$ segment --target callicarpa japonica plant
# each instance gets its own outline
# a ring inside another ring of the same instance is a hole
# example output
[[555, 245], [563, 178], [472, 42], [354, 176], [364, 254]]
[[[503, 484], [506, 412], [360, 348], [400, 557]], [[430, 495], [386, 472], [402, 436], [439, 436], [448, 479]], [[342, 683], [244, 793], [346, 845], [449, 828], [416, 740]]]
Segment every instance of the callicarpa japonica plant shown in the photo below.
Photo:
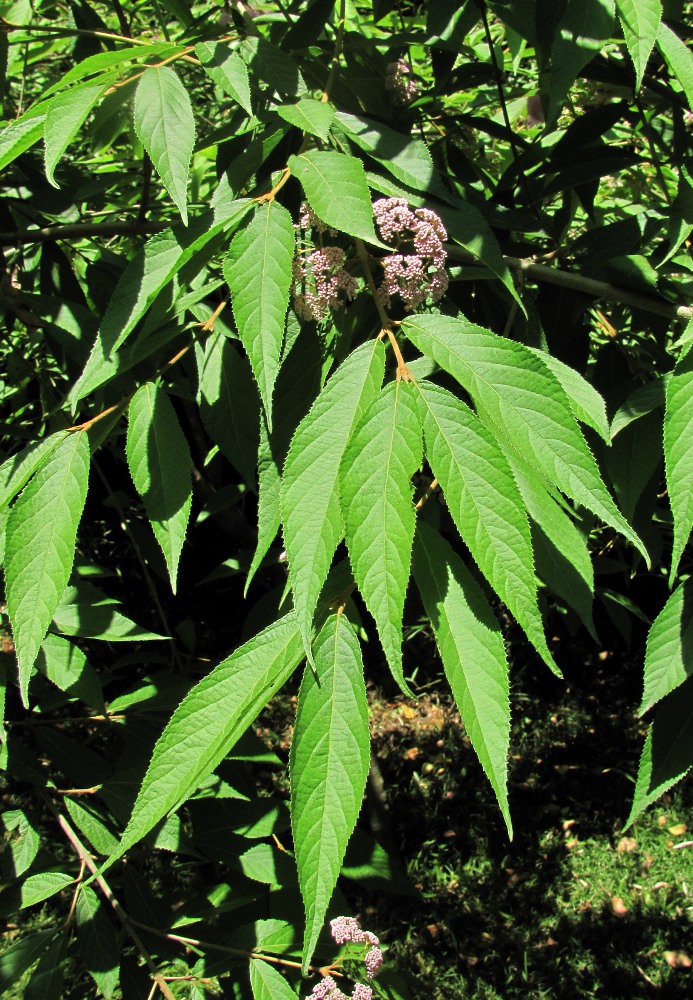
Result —
[[[369, 691], [385, 684], [416, 705], [421, 660], [440, 668], [511, 838], [508, 774], [514, 665], [562, 677], [553, 631], [596, 644], [606, 626], [629, 636], [638, 616], [649, 623], [640, 713], [647, 724], [626, 827], [693, 765], [691, 530], [693, 523], [693, 180], [693, 61], [688, 4], [655, 0], [425, 0], [288, 0], [284, 2], [12, 0], [0, 17], [2, 306], [0, 552], [4, 569], [0, 674], [3, 853], [0, 904], [13, 932], [0, 956], [0, 991], [11, 997], [191, 998], [403, 1000], [432, 993], [386, 955], [398, 936], [373, 924], [364, 893], [417, 898], [385, 823], [376, 822], [379, 764], [370, 746]], [[267, 740], [266, 705], [289, 712], [287, 742]]]

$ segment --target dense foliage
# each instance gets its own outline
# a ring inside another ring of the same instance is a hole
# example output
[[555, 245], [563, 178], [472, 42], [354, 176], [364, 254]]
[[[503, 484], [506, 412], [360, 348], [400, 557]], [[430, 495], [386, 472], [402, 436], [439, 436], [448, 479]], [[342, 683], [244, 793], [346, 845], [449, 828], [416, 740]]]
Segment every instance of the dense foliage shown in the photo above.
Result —
[[[3, 915], [50, 903], [0, 958], [0, 988], [22, 982], [25, 997], [84, 996], [87, 971], [103, 997], [340, 997], [408, 997], [412, 988], [382, 957], [376, 936], [351, 921], [339, 875], [402, 892], [376, 822], [357, 824], [372, 764], [366, 682], [390, 675], [405, 694], [416, 695], [415, 635], [431, 633], [467, 732], [512, 836], [507, 784], [511, 705], [507, 633], [512, 618], [527, 638], [514, 646], [561, 676], [545, 636], [547, 620], [598, 639], [598, 623], [608, 620], [628, 638], [633, 616], [653, 622], [647, 644], [641, 712], [650, 718], [629, 823], [693, 765], [690, 533], [693, 522], [693, 294], [692, 64], [684, 4], [654, 0], [289, 1], [277, 4], [18, 0], [5, 5], [0, 35], [3, 93], [0, 304], [5, 318], [0, 526], [6, 599], [0, 677], [4, 716]], [[280, 762], [252, 729], [264, 705], [299, 676], [287, 791], [275, 775]]]

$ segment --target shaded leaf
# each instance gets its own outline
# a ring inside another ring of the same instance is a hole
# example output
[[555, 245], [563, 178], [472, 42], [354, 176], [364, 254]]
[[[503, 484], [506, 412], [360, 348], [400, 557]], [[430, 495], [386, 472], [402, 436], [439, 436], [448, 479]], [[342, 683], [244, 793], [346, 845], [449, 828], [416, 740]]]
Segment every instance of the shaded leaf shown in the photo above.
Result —
[[553, 39], [547, 88], [548, 92], [548, 110], [547, 119], [554, 120], [560, 112], [566, 94], [580, 72], [591, 60], [611, 36], [615, 11], [614, 0], [568, 0]]
[[86, 967], [106, 1000], [112, 1000], [119, 983], [119, 971], [121, 947], [115, 928], [107, 913], [106, 905], [90, 887], [83, 887], [78, 895], [75, 913], [79, 945]]
[[675, 590], [653, 623], [648, 634], [644, 667], [644, 692], [639, 712], [643, 714], [657, 702], [668, 695], [686, 681], [693, 672], [693, 582], [689, 579]]
[[693, 522], [693, 367], [688, 356], [671, 375], [666, 385], [665, 395], [664, 450], [666, 481], [674, 524], [674, 536], [671, 563], [670, 580], [674, 579], [685, 547], [688, 541]]
[[37, 661], [37, 667], [49, 680], [70, 697], [75, 697], [102, 712], [104, 707], [103, 693], [97, 674], [88, 662], [84, 653], [73, 643], [56, 635], [47, 634], [43, 641]]
[[220, 40], [215, 42], [202, 42], [195, 46], [195, 52], [206, 72], [218, 87], [235, 100], [248, 114], [252, 114], [251, 97], [247, 66], [241, 57]]

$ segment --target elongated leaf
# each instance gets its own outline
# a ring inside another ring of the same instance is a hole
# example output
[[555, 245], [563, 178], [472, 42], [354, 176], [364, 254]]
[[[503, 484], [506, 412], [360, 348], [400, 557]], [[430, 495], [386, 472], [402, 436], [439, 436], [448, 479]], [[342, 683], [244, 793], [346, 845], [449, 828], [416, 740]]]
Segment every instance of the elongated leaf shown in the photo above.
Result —
[[666, 384], [664, 431], [664, 450], [666, 479], [674, 525], [674, 537], [672, 553], [670, 579], [674, 580], [682, 554], [689, 538], [693, 522], [693, 374], [691, 363], [687, 357], [671, 376]]
[[258, 960], [250, 960], [250, 979], [254, 1000], [295, 1000], [296, 994], [287, 981], [278, 970], [266, 961]]
[[343, 525], [338, 494], [339, 468], [353, 429], [378, 392], [384, 373], [384, 349], [378, 340], [361, 346], [348, 357], [329, 380], [294, 435], [287, 457], [282, 482], [282, 515], [290, 578], [299, 625], [307, 654], [310, 649], [313, 614], [321, 588], [326, 579], [334, 553], [343, 533]]
[[145, 836], [157, 823], [176, 809], [220, 763], [262, 708], [285, 682], [305, 655], [295, 614], [291, 613], [267, 628], [233, 653], [192, 689], [179, 705], [155, 747], [151, 761], [117, 852], [111, 856], [104, 869]]
[[29, 876], [21, 885], [19, 906], [23, 908], [34, 905], [47, 899], [59, 892], [75, 880], [72, 876], [57, 872], [46, 872]]
[[86, 887], [77, 895], [76, 915], [77, 931], [80, 948], [86, 966], [106, 1000], [112, 1000], [119, 983], [120, 945], [115, 928], [107, 913], [105, 904], [96, 894], [93, 889]]
[[148, 59], [152, 57], [163, 59], [175, 54], [182, 53], [186, 47], [165, 42], [154, 44], [134, 45], [127, 47], [97, 53], [82, 60], [75, 65], [53, 85], [47, 89], [43, 95], [44, 99], [82, 80], [108, 69], [130, 62]]
[[60, 602], [53, 615], [51, 630], [66, 635], [86, 638], [97, 637], [104, 641], [112, 642], [137, 640], [137, 642], [159, 640], [166, 637], [143, 628], [117, 610], [117, 603], [81, 581], [77, 586], [68, 586], [60, 598]]
[[[38, 852], [40, 845], [40, 837], [32, 822], [23, 811], [17, 810], [10, 813], [4, 813], [2, 817], [6, 829], [12, 833], [12, 837], [6, 844], [2, 857], [2, 872], [4, 881], [19, 877], [30, 867]], [[11, 815], [13, 822], [8, 822]]]
[[299, 694], [290, 758], [292, 830], [299, 882], [306, 912], [306, 924], [303, 952], [304, 974], [309, 965], [341, 867], [348, 841], [354, 829], [360, 810], [369, 767], [370, 745], [367, 701], [359, 641], [345, 615], [337, 614], [328, 619], [314, 644], [315, 669], [306, 666]]
[[135, 486], [143, 500], [148, 517], [165, 557], [173, 590], [175, 593], [179, 559], [185, 539], [190, 513], [192, 496], [191, 475], [192, 461], [188, 445], [173, 407], [166, 392], [153, 383], [146, 383], [137, 391], [130, 404], [126, 450], [128, 463]]
[[639, 714], [644, 714], [657, 702], [664, 698], [686, 681], [693, 672], [693, 582], [689, 579], [675, 590], [653, 623], [648, 635], [644, 668], [644, 690]]
[[310, 206], [319, 218], [328, 226], [355, 237], [361, 238], [373, 244], [380, 245], [374, 230], [371, 200], [364, 170], [360, 160], [335, 151], [311, 151], [297, 156], [290, 156], [288, 165], [292, 173], [301, 183]]
[[267, 415], [270, 429], [272, 424], [272, 395], [278, 371], [292, 276], [292, 264], [295, 248], [295, 236], [291, 217], [288, 211], [275, 200], [259, 207], [249, 225], [235, 236], [229, 253], [224, 262], [224, 274], [231, 292], [233, 311], [241, 340], [250, 360]]
[[70, 696], [79, 698], [87, 704], [102, 711], [104, 707], [103, 693], [96, 673], [87, 661], [84, 653], [74, 644], [63, 638], [49, 633], [44, 639], [37, 661], [37, 668], [61, 690]]
[[538, 602], [529, 523], [508, 462], [491, 434], [467, 406], [445, 389], [422, 383], [420, 389], [427, 458], [434, 475], [440, 484], [455, 524], [482, 572], [515, 617], [543, 659], [552, 670], [557, 671], [546, 643]]
[[656, 45], [672, 73], [676, 78], [685, 94], [689, 107], [693, 107], [693, 54], [685, 43], [662, 21], [657, 29]]
[[682, 165], [679, 169], [679, 176], [677, 193], [668, 214], [667, 229], [669, 244], [668, 252], [662, 261], [660, 267], [677, 254], [682, 245], [688, 238], [693, 230], [693, 185], [690, 173]]
[[222, 453], [241, 474], [245, 482], [253, 489], [255, 483], [258, 448], [258, 429], [260, 418], [258, 395], [249, 364], [227, 337], [220, 332], [210, 338], [206, 346], [200, 376], [200, 415], [207, 431]]
[[419, 521], [414, 545], [413, 564], [414, 577], [432, 625], [444, 668], [467, 733], [492, 786], [511, 837], [512, 830], [507, 793], [507, 760], [510, 732], [509, 680], [504, 643], [498, 624], [479, 586], [447, 542], [425, 522]]
[[573, 413], [578, 420], [593, 428], [607, 443], [611, 442], [611, 437], [604, 398], [577, 371], [546, 352], [538, 350], [533, 350], [540, 358], [558, 380], [567, 396]]
[[232, 51], [224, 42], [203, 42], [196, 45], [195, 51], [204, 69], [217, 86], [236, 101], [248, 114], [252, 114], [251, 97], [247, 66], [238, 54]]
[[45, 164], [47, 180], [55, 187], [59, 187], [54, 178], [54, 171], [65, 151], [82, 127], [92, 109], [115, 77], [109, 74], [107, 78], [94, 83], [82, 84], [66, 92], [60, 94], [53, 99], [47, 109], [44, 126]]
[[565, 96], [581, 70], [596, 54], [610, 37], [613, 28], [615, 8], [613, 0], [568, 0], [555, 33], [551, 53], [550, 72], [548, 84], [549, 100], [548, 118], [552, 120], [559, 114]]
[[6, 507], [23, 488], [34, 473], [57, 446], [67, 435], [65, 431], [58, 431], [46, 438], [28, 445], [20, 452], [5, 460], [0, 467], [0, 510]]
[[639, 419], [659, 407], [665, 407], [665, 390], [670, 374], [663, 377], [655, 379], [643, 386], [639, 387], [633, 391], [615, 414], [611, 426], [611, 441], [632, 422]]
[[62, 996], [65, 969], [64, 964], [67, 953], [68, 939], [67, 935], [61, 935], [53, 941], [47, 950], [43, 954], [26, 987], [23, 1000], [46, 1000], [50, 998]]
[[52, 940], [56, 935], [53, 929], [39, 931], [23, 936], [0, 955], [0, 992], [4, 993], [19, 980], [26, 970], [30, 968], [45, 951]]
[[276, 108], [279, 115], [286, 121], [309, 134], [315, 135], [327, 142], [331, 125], [334, 118], [334, 109], [327, 103], [310, 98], [301, 98], [297, 103], [288, 105], [281, 105]]
[[404, 680], [401, 654], [403, 609], [410, 572], [411, 553], [415, 524], [411, 477], [422, 462], [422, 430], [417, 402], [412, 386], [398, 380], [388, 384], [370, 406], [359, 423], [345, 451], [339, 481], [347, 544], [356, 582], [367, 606], [374, 618], [389, 665], [398, 683], [407, 694], [411, 693]]
[[486, 267], [501, 280], [506, 289], [510, 293], [525, 314], [526, 310], [517, 288], [511, 271], [504, 259], [499, 242], [488, 221], [479, 209], [474, 204], [459, 202], [455, 208], [440, 208], [439, 213], [450, 237], [470, 252]]
[[77, 432], [63, 439], [55, 448], [14, 504], [8, 519], [5, 568], [8, 609], [18, 656], [21, 699], [26, 703], [30, 674], [54, 612], [66, 587], [73, 563], [77, 530], [86, 499], [90, 456], [89, 440], [85, 432]]
[[626, 824], [627, 828], [653, 802], [686, 774], [693, 765], [693, 677], [689, 677], [686, 681], [667, 697], [659, 707], [654, 721], [647, 735], [640, 762], [631, 812]]
[[636, 75], [635, 92], [639, 92], [646, 66], [654, 45], [662, 15], [662, 6], [660, 0], [615, 0], [627, 47], [633, 63]]
[[586, 507], [634, 544], [649, 562], [644, 545], [620, 513], [602, 480], [595, 461], [578, 427], [564, 391], [555, 377], [535, 354], [524, 346], [493, 334], [463, 320], [431, 315], [405, 321], [403, 331], [421, 351], [429, 355], [458, 380], [473, 398], [479, 414], [517, 453], [522, 460], [530, 462], [551, 482], [572, 499]]
[[170, 65], [147, 68], [139, 81], [135, 94], [134, 107], [134, 122], [136, 131], [149, 155], [156, 170], [179, 211], [186, 226], [188, 221], [187, 204], [187, 187], [190, 163], [195, 140], [195, 127], [189, 94]]
[[6, 125], [0, 131], [0, 170], [4, 170], [7, 165], [40, 140], [43, 134], [45, 115], [41, 113], [37, 114], [32, 114], [28, 117], [21, 118]]
[[104, 383], [118, 371], [112, 356], [130, 335], [156, 298], [182, 268], [209, 249], [215, 238], [224, 231], [231, 232], [253, 205], [249, 199], [229, 202], [222, 201], [212, 210], [193, 220], [187, 229], [181, 226], [166, 230], [149, 240], [143, 249], [137, 253], [125, 270], [116, 287], [101, 324], [97, 338], [84, 370], [71, 392], [70, 399], [73, 404]]

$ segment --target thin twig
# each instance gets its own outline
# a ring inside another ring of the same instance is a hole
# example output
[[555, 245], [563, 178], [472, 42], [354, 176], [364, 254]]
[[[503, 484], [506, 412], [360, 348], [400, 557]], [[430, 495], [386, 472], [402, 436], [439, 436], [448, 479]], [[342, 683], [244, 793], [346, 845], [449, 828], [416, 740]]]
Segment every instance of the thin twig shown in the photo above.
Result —
[[424, 493], [416, 504], [415, 508], [418, 512], [430, 498], [435, 493], [439, 486], [438, 481], [434, 478], [426, 489]]
[[168, 227], [171, 223], [161, 222], [143, 222], [133, 221], [98, 223], [73, 223], [44, 227], [39, 229], [7, 232], [0, 232], [0, 246], [10, 247], [81, 238], [108, 238], [121, 235], [148, 235], [160, 232]]
[[320, 100], [325, 104], [329, 99], [330, 91], [334, 81], [339, 65], [343, 44], [345, 27], [346, 7], [346, 0], [341, 0], [334, 48], [327, 80]]

